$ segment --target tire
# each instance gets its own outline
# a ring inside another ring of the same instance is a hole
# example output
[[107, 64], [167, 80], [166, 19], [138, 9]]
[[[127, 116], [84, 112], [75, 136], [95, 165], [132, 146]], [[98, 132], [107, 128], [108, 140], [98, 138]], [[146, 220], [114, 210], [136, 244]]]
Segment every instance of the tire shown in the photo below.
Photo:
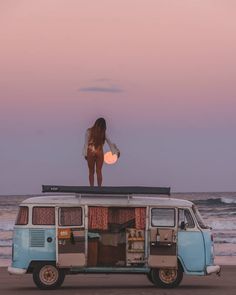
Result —
[[154, 285], [161, 288], [174, 288], [178, 286], [181, 282], [183, 277], [183, 272], [181, 268], [180, 267], [177, 269], [152, 269], [150, 272], [151, 279]]
[[151, 270], [150, 272], [146, 274], [149, 281], [153, 284], [154, 284], [154, 283], [152, 279]]
[[39, 264], [34, 268], [33, 273], [33, 280], [35, 284], [39, 289], [50, 290], [59, 288], [62, 284], [65, 278], [65, 274], [64, 270], [60, 269], [58, 269], [55, 265], [51, 264]]

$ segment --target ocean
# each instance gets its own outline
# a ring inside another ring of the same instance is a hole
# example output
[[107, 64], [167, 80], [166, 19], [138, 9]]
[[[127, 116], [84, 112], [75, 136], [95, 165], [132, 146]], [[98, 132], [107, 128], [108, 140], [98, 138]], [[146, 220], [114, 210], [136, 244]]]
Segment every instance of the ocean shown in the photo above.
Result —
[[[215, 256], [221, 257], [221, 261], [226, 260], [236, 260], [236, 193], [173, 193], [171, 197], [189, 200], [195, 203], [198, 207], [204, 219], [206, 224], [212, 227], [215, 245]], [[11, 249], [13, 229], [18, 209], [18, 205], [25, 199], [32, 196], [31, 194], [26, 196], [0, 196], [0, 266], [5, 266], [10, 264], [11, 258]]]

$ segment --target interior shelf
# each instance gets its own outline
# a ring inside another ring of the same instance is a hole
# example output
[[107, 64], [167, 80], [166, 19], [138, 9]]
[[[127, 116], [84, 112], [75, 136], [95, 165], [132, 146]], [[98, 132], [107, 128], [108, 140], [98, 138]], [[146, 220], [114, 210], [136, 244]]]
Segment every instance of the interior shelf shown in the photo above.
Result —
[[127, 253], [144, 253], [144, 250], [138, 249], [132, 249], [127, 251], [129, 252]]

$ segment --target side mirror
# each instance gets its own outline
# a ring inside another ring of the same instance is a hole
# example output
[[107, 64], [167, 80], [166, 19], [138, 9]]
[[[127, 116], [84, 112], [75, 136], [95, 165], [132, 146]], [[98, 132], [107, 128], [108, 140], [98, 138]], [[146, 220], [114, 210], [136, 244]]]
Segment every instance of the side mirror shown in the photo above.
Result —
[[183, 220], [180, 225], [180, 229], [182, 230], [186, 230], [186, 229], [188, 225], [188, 223], [185, 223]]

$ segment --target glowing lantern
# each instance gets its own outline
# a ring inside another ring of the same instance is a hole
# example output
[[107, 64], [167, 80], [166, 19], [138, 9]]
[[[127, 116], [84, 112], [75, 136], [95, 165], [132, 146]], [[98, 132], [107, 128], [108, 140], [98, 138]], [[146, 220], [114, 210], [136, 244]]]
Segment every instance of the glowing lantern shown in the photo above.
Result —
[[107, 151], [104, 155], [104, 162], [107, 164], [115, 164], [118, 158], [119, 157], [115, 154], [111, 154], [113, 153], [110, 151], [108, 153]]

